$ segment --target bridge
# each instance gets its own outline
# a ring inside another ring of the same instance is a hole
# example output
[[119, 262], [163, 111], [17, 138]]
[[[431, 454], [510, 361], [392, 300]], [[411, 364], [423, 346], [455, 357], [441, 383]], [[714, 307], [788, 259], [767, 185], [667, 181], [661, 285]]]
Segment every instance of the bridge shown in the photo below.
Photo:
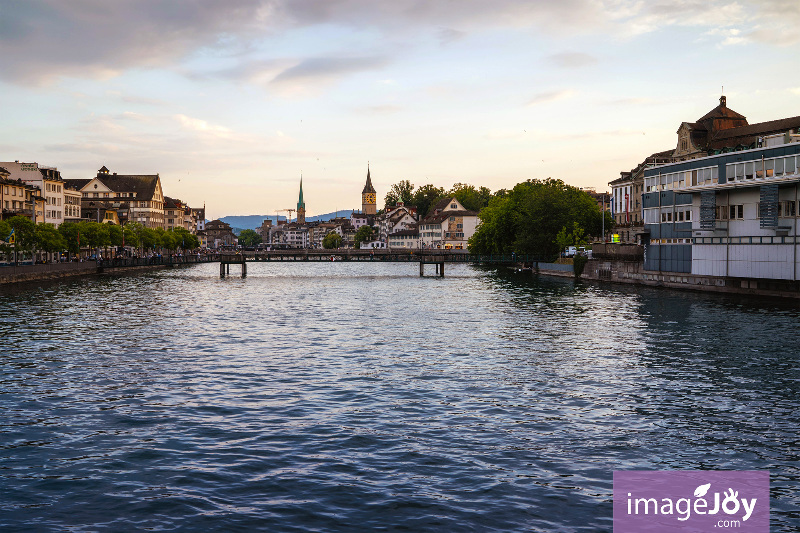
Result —
[[337, 249], [333, 250], [317, 249], [291, 249], [271, 251], [246, 251], [242, 253], [223, 253], [218, 256], [221, 278], [230, 273], [230, 265], [241, 265], [242, 278], [246, 276], [248, 262], [319, 262], [342, 261], [419, 263], [421, 276], [425, 275], [425, 265], [434, 265], [436, 275], [444, 277], [446, 263], [462, 263], [496, 265], [509, 265], [539, 261], [531, 256], [511, 254], [505, 255], [480, 255], [461, 250], [430, 250], [426, 249], [404, 250], [378, 249]]

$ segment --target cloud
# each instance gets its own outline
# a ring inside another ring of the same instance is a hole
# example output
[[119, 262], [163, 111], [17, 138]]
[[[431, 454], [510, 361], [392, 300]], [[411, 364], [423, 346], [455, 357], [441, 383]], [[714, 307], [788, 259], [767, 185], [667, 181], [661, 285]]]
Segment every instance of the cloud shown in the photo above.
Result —
[[577, 68], [592, 65], [598, 62], [598, 59], [588, 54], [576, 52], [564, 52], [549, 56], [549, 61], [561, 68]]
[[272, 79], [270, 85], [325, 84], [335, 81], [348, 74], [379, 68], [387, 64], [389, 60], [379, 57], [353, 57], [349, 58], [339, 57], [327, 57], [325, 58], [311, 58], [303, 60], [299, 63], [283, 71]]
[[552, 91], [548, 91], [537, 94], [527, 103], [527, 106], [534, 106], [549, 103], [571, 97], [575, 92], [571, 90], [556, 90]]
[[214, 125], [200, 119], [194, 118], [182, 114], [178, 114], [173, 116], [181, 126], [186, 130], [223, 137], [228, 137], [231, 133], [231, 129], [218, 125]]

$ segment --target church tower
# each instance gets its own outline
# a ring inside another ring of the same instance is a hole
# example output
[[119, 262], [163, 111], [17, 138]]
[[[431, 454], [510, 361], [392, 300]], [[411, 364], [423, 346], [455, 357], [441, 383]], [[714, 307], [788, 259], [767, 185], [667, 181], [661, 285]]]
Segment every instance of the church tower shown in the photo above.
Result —
[[368, 164], [368, 169], [366, 183], [362, 193], [362, 213], [369, 215], [376, 215], [376, 192], [371, 182], [370, 172]]
[[305, 206], [303, 195], [302, 180], [302, 174], [301, 176], [299, 198], [297, 204], [297, 221], [296, 219], [297, 224], [305, 224], [305, 215], [306, 211]]

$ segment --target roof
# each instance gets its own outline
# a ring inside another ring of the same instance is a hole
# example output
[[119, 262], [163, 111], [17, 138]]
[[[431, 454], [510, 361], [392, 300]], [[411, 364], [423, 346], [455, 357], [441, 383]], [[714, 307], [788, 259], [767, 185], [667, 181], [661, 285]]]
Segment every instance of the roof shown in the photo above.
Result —
[[79, 190], [88, 184], [92, 179], [64, 179], [65, 187], [74, 189]]
[[439, 223], [447, 219], [452, 216], [476, 216], [479, 214], [475, 211], [461, 210], [455, 210], [453, 211], [443, 211], [436, 214], [431, 215], [425, 218], [421, 223]]
[[368, 165], [368, 169], [366, 183], [363, 190], [362, 189], [362, 194], [371, 193], [373, 194], [377, 192], [376, 191], [373, 186], [371, 182], [370, 171]]
[[419, 232], [419, 229], [417, 225], [413, 225], [408, 228], [391, 233], [388, 237], [407, 236], [418, 236]]
[[721, 96], [719, 105], [707, 113], [696, 121], [698, 124], [709, 120], [718, 119], [737, 119], [746, 121], [746, 117], [736, 112], [729, 108], [727, 108], [725, 96]]
[[297, 205], [297, 209], [305, 209], [305, 206], [303, 194], [302, 179], [302, 175], [301, 177], [300, 184], [299, 197]]
[[793, 117], [780, 119], [734, 128], [719, 131], [713, 136], [712, 143], [716, 143], [723, 140], [772, 134], [785, 132], [791, 129], [800, 128], [800, 115]]
[[115, 192], [134, 192], [137, 200], [151, 200], [153, 197], [160, 179], [158, 175], [129, 175], [107, 174], [98, 174], [97, 178], [110, 189]]

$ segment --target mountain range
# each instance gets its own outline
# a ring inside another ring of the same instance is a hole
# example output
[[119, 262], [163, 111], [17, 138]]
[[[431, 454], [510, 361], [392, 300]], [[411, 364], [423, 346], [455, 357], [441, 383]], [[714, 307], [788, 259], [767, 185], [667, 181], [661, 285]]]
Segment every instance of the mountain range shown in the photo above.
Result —
[[[233, 228], [238, 229], [256, 229], [260, 227], [263, 221], [269, 219], [275, 224], [277, 218], [282, 221], [286, 220], [286, 216], [268, 215], [232, 215], [219, 218], [219, 220], [228, 224]], [[352, 210], [339, 210], [338, 212], [323, 214], [311, 217], [306, 217], [306, 222], [327, 221], [337, 217], [350, 217]]]

